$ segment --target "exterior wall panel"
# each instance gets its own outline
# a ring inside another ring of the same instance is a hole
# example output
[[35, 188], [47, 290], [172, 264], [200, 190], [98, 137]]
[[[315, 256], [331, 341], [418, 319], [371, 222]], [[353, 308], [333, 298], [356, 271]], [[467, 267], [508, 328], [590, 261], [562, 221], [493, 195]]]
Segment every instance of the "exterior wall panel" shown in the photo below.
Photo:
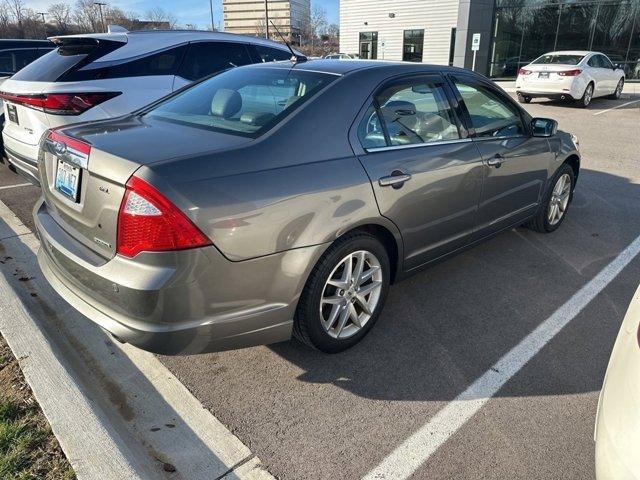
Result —
[[[378, 32], [378, 59], [393, 60], [403, 60], [403, 34], [404, 30], [425, 29], [423, 63], [448, 64], [451, 38], [451, 29], [457, 27], [459, 0], [375, 0], [340, 0], [340, 51], [346, 53], [359, 53], [359, 32]], [[394, 18], [389, 17], [392, 13]]]

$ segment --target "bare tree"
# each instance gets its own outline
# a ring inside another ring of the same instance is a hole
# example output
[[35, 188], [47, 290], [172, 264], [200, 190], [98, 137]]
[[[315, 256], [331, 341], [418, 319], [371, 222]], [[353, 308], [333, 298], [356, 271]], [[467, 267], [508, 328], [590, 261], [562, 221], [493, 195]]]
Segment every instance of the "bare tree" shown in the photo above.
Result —
[[24, 38], [24, 32], [22, 22], [23, 22], [25, 6], [24, 2], [21, 0], [4, 0], [8, 10], [10, 16], [14, 21], [17, 27], [17, 34], [18, 38]]
[[13, 25], [11, 21], [11, 15], [8, 7], [6, 2], [0, 3], [0, 38], [10, 38], [15, 35], [13, 32]]
[[160, 7], [154, 7], [154, 8], [146, 12], [146, 20], [159, 23], [164, 22], [168, 23], [170, 29], [175, 29], [177, 25], [177, 17], [173, 14], [164, 10]]
[[71, 30], [71, 8], [69, 4], [61, 2], [50, 5], [47, 11], [48, 16], [52, 19], [52, 22], [56, 29], [58, 34], [68, 34]]
[[98, 32], [102, 31], [102, 28], [99, 9], [94, 3], [94, 0], [77, 0], [73, 14], [73, 19], [78, 28], [81, 32]]
[[255, 30], [255, 35], [258, 37], [265, 37], [266, 31], [265, 23], [265, 19], [260, 19], [256, 21]]

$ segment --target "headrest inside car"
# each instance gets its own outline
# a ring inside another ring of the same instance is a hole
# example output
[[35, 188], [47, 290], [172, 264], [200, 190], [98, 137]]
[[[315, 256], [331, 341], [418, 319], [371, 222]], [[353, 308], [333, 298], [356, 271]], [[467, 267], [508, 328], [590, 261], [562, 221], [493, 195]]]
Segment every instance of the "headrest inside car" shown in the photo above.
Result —
[[234, 115], [239, 112], [242, 107], [242, 97], [237, 91], [229, 89], [219, 89], [213, 97], [211, 104], [211, 113], [216, 116], [222, 117], [226, 119], [230, 118]]

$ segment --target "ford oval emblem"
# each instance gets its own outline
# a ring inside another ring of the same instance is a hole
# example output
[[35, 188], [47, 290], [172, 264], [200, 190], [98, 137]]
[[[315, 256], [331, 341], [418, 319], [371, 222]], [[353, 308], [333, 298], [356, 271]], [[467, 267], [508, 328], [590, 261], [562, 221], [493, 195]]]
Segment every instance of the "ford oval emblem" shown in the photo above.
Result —
[[63, 143], [57, 141], [53, 143], [53, 149], [55, 153], [59, 155], [63, 155], [67, 150], [67, 146]]

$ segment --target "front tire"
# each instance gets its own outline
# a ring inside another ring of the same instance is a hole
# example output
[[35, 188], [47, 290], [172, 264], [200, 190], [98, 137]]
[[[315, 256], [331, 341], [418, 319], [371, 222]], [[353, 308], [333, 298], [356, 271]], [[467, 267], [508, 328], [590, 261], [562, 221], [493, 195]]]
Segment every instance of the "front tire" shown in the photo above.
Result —
[[585, 92], [584, 92], [582, 97], [577, 101], [577, 103], [580, 108], [584, 108], [588, 107], [591, 102], [593, 98], [594, 89], [594, 85], [593, 83], [589, 83], [585, 89]]
[[366, 335], [376, 322], [385, 303], [390, 281], [390, 262], [386, 249], [378, 239], [366, 232], [355, 232], [339, 239], [325, 252], [312, 271], [303, 290], [295, 315], [293, 333], [298, 340], [325, 353], [337, 353], [349, 348], [357, 343]]
[[542, 204], [535, 216], [525, 224], [526, 227], [542, 233], [550, 233], [558, 229], [566, 217], [567, 212], [572, 198], [572, 194], [575, 183], [575, 175], [572, 167], [565, 163], [559, 167], [551, 180], [543, 198]]
[[616, 100], [620, 98], [621, 97], [624, 86], [624, 78], [621, 78], [619, 81], [613, 94], [609, 95], [607, 98], [613, 99]]

